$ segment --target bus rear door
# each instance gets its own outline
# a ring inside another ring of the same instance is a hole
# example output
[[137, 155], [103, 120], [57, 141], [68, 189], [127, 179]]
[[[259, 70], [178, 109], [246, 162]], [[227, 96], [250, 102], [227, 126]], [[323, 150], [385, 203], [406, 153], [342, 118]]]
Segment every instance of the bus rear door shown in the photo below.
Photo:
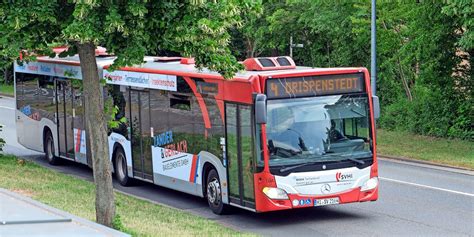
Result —
[[131, 113], [129, 118], [131, 129], [132, 158], [133, 176], [147, 180], [153, 180], [152, 157], [151, 149], [152, 143], [152, 138], [150, 122], [150, 98], [149, 91], [143, 90], [130, 90], [130, 103]]
[[58, 136], [59, 152], [60, 156], [72, 159], [74, 159], [74, 152], [73, 119], [73, 91], [69, 81], [66, 80], [56, 79], [56, 84], [57, 104], [56, 104], [58, 123]]

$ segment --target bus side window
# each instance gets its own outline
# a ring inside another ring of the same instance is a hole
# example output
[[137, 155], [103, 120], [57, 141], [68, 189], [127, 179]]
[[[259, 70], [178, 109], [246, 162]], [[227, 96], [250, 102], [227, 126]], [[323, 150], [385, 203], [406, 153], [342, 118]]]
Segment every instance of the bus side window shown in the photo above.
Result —
[[189, 97], [187, 96], [178, 95], [172, 94], [170, 92], [170, 108], [184, 110], [190, 111], [191, 109], [191, 102]]
[[[218, 105], [218, 100], [210, 96], [203, 95], [203, 100], [206, 106], [211, 127], [207, 129], [208, 135], [205, 141], [205, 145], [204, 149], [209, 152], [221, 159], [223, 158], [223, 153], [220, 141], [221, 138], [225, 137], [225, 132], [224, 128], [223, 119], [220, 111]], [[199, 115], [201, 117], [194, 117], [197, 119], [203, 120], [201, 112]]]
[[42, 80], [45, 76], [40, 75], [28, 74], [24, 74], [22, 80], [23, 84], [22, 88], [23, 90], [22, 96], [23, 94], [23, 100], [22, 107], [19, 108], [23, 113], [31, 118], [33, 118], [38, 119], [37, 112], [39, 92], [39, 80]]
[[38, 102], [37, 100], [38, 105], [38, 109], [41, 116], [42, 117], [50, 119], [51, 121], [55, 121], [54, 116], [56, 112], [55, 101], [56, 103], [55, 88], [53, 78], [54, 77], [46, 76], [41, 80], [39, 80], [39, 85]]
[[23, 81], [24, 73], [16, 73], [16, 93], [17, 109], [19, 110], [24, 106], [23, 89]]
[[177, 77], [177, 91], [175, 92], [170, 92], [169, 95], [170, 100], [169, 103], [170, 108], [184, 110], [191, 111], [191, 98], [189, 97], [193, 96], [193, 94], [191, 89], [187, 82], [182, 77], [178, 76], [180, 77]]
[[115, 116], [115, 121], [119, 123], [116, 124], [117, 127], [111, 129], [111, 131], [118, 133], [126, 137], [128, 136], [128, 131], [127, 129], [128, 125], [128, 121], [121, 123], [122, 118], [125, 117], [127, 105], [129, 91], [125, 89], [121, 90], [121, 86], [117, 85], [111, 85], [109, 84], [103, 88], [107, 91], [103, 94], [106, 95], [105, 102], [110, 104], [110, 106], [115, 106], [118, 110]]

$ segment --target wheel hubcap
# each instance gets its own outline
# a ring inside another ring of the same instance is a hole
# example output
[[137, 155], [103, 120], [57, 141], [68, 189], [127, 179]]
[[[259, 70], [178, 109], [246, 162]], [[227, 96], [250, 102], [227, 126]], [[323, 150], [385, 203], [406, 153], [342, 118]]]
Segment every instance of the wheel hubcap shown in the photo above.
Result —
[[214, 204], [215, 205], [219, 205], [220, 201], [220, 197], [221, 193], [219, 181], [215, 178], [207, 184], [207, 197], [210, 203]]
[[53, 159], [54, 145], [51, 139], [48, 139], [47, 150], [47, 156], [48, 160], [52, 161], [51, 160]]
[[120, 154], [117, 158], [118, 159], [117, 172], [119, 176], [119, 177], [121, 180], [125, 178], [125, 173], [124, 168], [127, 166], [123, 163], [125, 163], [125, 159], [124, 159], [123, 155]]

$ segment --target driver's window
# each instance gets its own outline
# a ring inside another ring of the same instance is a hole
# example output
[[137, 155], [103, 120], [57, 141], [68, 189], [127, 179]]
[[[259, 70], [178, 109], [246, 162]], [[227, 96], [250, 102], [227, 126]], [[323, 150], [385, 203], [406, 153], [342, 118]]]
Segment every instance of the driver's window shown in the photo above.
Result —
[[275, 132], [279, 132], [287, 130], [289, 126], [293, 123], [293, 116], [291, 110], [287, 107], [282, 107], [278, 108], [274, 108], [269, 111], [270, 112], [268, 118], [267, 127], [271, 129], [270, 133]]
[[345, 119], [343, 124], [344, 128], [344, 133], [346, 136], [353, 137], [367, 137], [368, 133], [367, 122], [365, 118], [358, 117], [360, 118], [355, 118]]

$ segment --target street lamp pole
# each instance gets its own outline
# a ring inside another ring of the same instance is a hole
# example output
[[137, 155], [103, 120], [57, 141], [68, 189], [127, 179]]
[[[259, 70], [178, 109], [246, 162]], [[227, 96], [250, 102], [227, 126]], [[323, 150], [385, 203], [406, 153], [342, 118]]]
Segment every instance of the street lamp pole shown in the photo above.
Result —
[[372, 0], [371, 9], [371, 84], [372, 94], [376, 96], [376, 80], [377, 76], [376, 59], [376, 0]]
[[293, 42], [293, 38], [294, 37], [290, 36], [290, 57], [293, 58], [293, 46], [294, 48]]
[[302, 44], [293, 44], [293, 38], [294, 37], [290, 36], [290, 57], [293, 58], [293, 48], [302, 48], [305, 46]]

